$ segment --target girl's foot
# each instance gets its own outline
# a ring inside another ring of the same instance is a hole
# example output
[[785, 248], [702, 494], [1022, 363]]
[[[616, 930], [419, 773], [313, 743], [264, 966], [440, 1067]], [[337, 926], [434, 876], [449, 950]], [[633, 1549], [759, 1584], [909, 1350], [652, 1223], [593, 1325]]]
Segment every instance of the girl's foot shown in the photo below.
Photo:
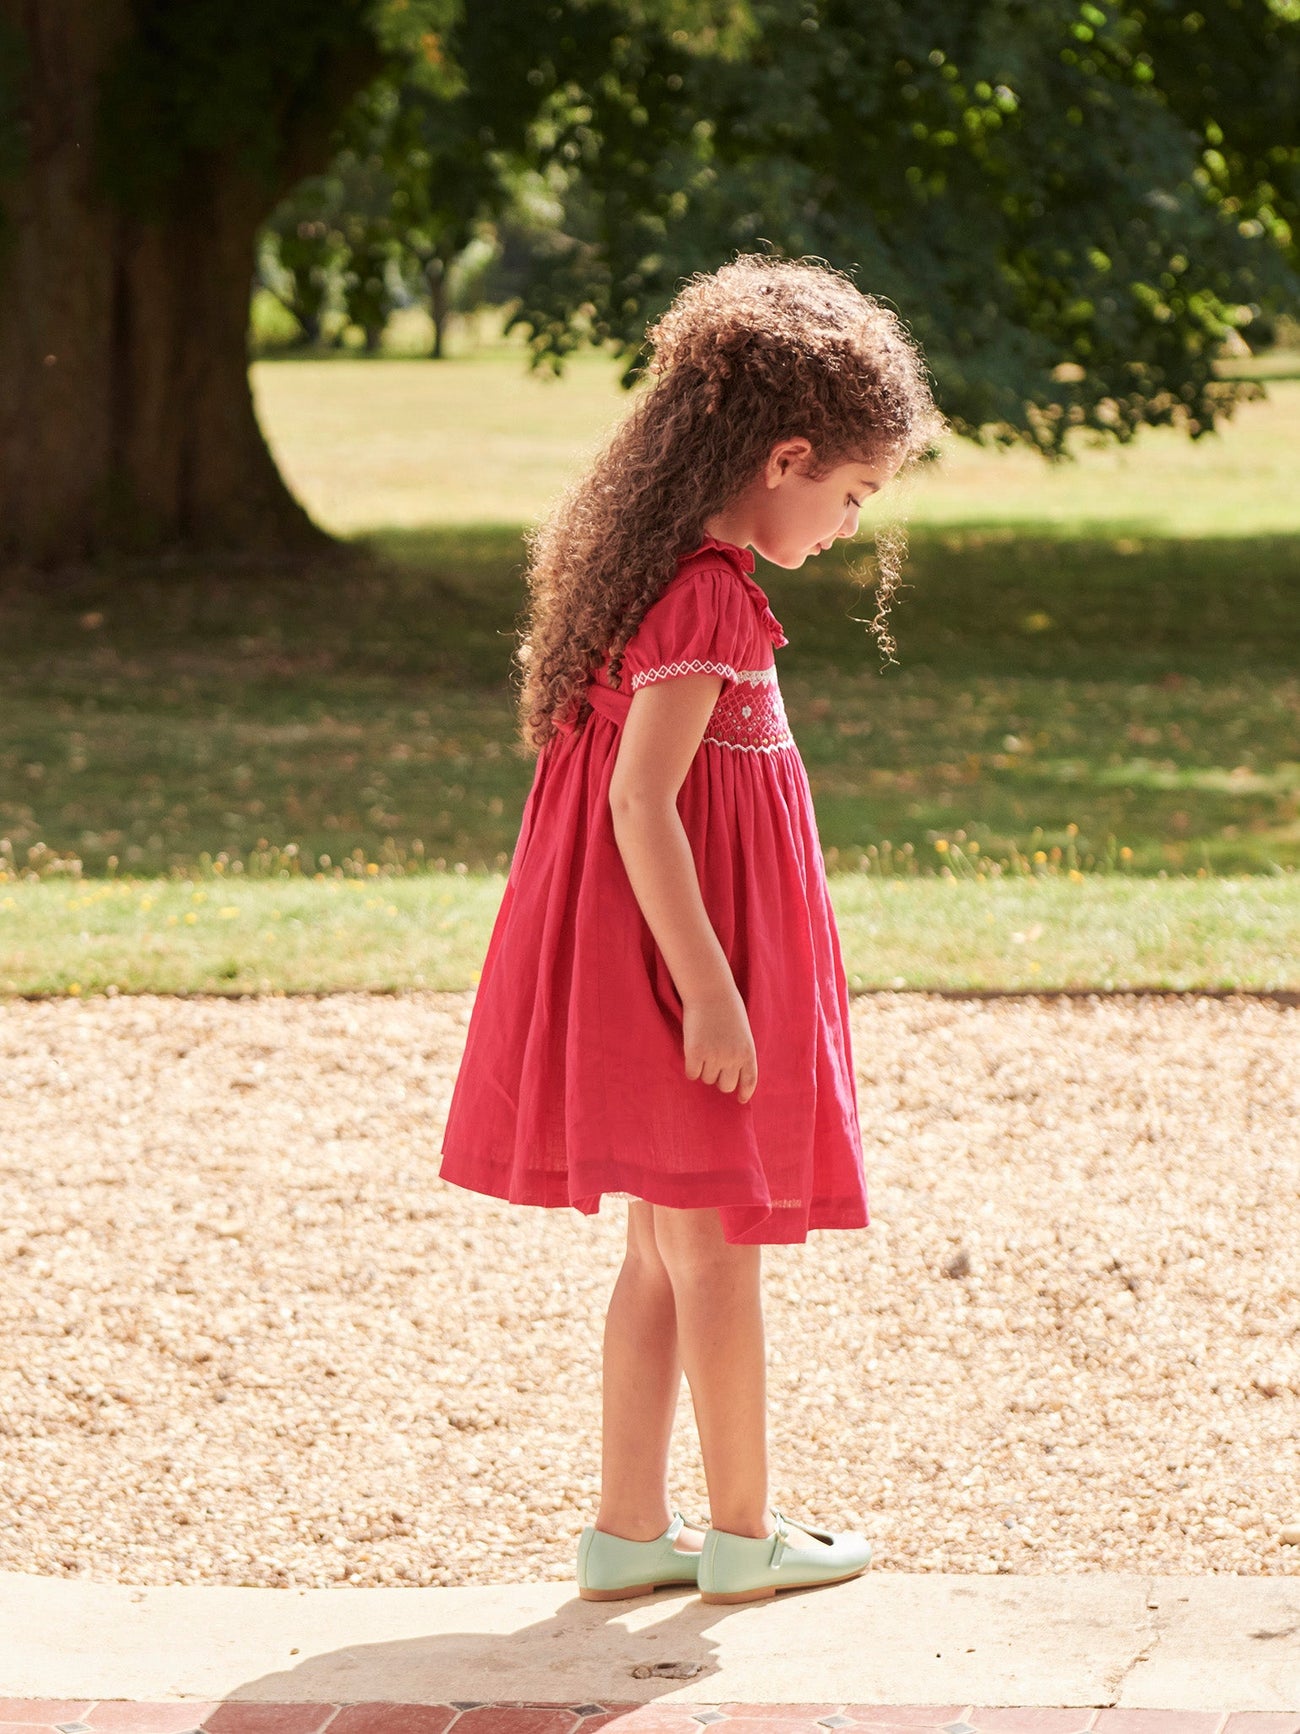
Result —
[[767, 1599], [786, 1589], [807, 1588], [842, 1582], [867, 1570], [873, 1556], [870, 1542], [855, 1532], [840, 1533], [811, 1529], [788, 1521], [782, 1513], [775, 1513], [775, 1535], [753, 1537], [714, 1528], [709, 1533], [698, 1565], [697, 1586], [704, 1603], [733, 1603]]
[[[681, 1547], [679, 1538], [687, 1527], [685, 1517], [674, 1509], [670, 1523], [657, 1534], [645, 1537], [646, 1523], [629, 1520], [620, 1527], [634, 1531], [631, 1536], [621, 1534], [611, 1521], [609, 1530], [592, 1525], [584, 1526], [577, 1548], [578, 1593], [582, 1600], [621, 1601], [652, 1595], [660, 1587], [697, 1588], [699, 1570], [707, 1552], [707, 1536], [695, 1547]], [[689, 1534], [700, 1537], [697, 1529]]]

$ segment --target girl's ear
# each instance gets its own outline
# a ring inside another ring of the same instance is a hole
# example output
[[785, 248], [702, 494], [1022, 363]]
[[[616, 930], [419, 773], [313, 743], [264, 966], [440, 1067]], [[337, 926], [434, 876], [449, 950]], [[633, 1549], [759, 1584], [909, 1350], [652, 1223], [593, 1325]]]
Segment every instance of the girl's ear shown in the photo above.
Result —
[[781, 441], [771, 449], [763, 478], [769, 488], [777, 487], [790, 473], [801, 473], [812, 454], [811, 442], [805, 436], [797, 436]]

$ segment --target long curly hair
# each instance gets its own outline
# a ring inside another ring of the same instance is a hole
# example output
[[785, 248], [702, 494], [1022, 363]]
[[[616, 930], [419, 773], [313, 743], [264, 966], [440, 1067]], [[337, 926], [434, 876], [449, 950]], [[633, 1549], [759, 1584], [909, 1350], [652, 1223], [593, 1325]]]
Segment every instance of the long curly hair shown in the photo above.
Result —
[[[813, 446], [812, 475], [819, 476], [852, 459], [874, 462], [900, 455], [904, 467], [928, 451], [946, 423], [935, 408], [919, 350], [894, 312], [823, 263], [743, 254], [714, 273], [692, 277], [648, 335], [651, 381], [586, 474], [572, 484], [528, 540], [528, 606], [516, 656], [523, 670], [520, 704], [521, 735], [530, 747], [541, 749], [565, 717], [580, 728], [590, 713], [585, 686], [608, 654], [610, 683], [618, 687], [623, 651], [648, 609], [675, 573], [679, 557], [704, 539], [703, 523], [742, 493], [760, 473], [774, 444], [801, 435]], [[879, 633], [904, 546], [896, 530], [886, 540], [876, 592]]]

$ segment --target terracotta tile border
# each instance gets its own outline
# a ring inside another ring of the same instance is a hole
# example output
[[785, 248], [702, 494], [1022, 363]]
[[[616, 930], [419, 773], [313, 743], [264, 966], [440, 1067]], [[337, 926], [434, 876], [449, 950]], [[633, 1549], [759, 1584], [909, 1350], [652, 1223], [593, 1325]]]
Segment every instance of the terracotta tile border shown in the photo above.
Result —
[[1219, 1734], [1227, 1718], [1226, 1713], [1104, 1708], [1097, 1712], [1094, 1726], [1098, 1734]]
[[1095, 1719], [1100, 1712], [1094, 1709], [1022, 1708], [975, 1707], [968, 1709], [964, 1719], [978, 1728], [981, 1734], [1081, 1734], [1095, 1727]]
[[866, 1725], [883, 1728], [928, 1730], [946, 1727], [965, 1719], [966, 1707], [958, 1705], [924, 1706], [891, 1706], [845, 1705], [842, 1712], [846, 1720], [856, 1725]]
[[197, 1725], [208, 1734], [319, 1734], [339, 1712], [340, 1706], [330, 1703], [268, 1702], [225, 1700]]
[[98, 1702], [79, 1720], [90, 1728], [93, 1734], [185, 1734], [202, 1726], [206, 1719], [221, 1708], [220, 1700], [155, 1702], [120, 1700]]
[[443, 1734], [462, 1713], [448, 1705], [395, 1705], [383, 1702], [359, 1702], [341, 1707], [329, 1726], [329, 1734]]
[[60, 1722], [83, 1719], [94, 1701], [83, 1700], [16, 1699], [0, 1699], [0, 1724], [33, 1724], [52, 1727]]

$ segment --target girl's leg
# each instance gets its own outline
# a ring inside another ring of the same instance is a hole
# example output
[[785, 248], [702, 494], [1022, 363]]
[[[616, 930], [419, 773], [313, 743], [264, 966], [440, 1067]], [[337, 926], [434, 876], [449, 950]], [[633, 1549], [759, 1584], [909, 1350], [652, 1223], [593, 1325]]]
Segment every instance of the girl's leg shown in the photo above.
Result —
[[761, 1247], [727, 1245], [716, 1209], [684, 1210], [654, 1205], [654, 1238], [674, 1294], [679, 1352], [689, 1383], [704, 1462], [713, 1526], [738, 1534], [760, 1536], [772, 1534], [773, 1522], [768, 1506], [765, 1338], [761, 1291]]
[[[602, 1390], [603, 1421], [602, 1494], [595, 1527], [603, 1532], [640, 1542], [661, 1536], [671, 1520], [668, 1485], [668, 1455], [682, 1372], [678, 1349], [673, 1289], [656, 1245], [651, 1204], [629, 1201], [627, 1252], [610, 1300], [604, 1334]], [[674, 1543], [679, 1551], [699, 1551], [703, 1532], [684, 1527]]]

